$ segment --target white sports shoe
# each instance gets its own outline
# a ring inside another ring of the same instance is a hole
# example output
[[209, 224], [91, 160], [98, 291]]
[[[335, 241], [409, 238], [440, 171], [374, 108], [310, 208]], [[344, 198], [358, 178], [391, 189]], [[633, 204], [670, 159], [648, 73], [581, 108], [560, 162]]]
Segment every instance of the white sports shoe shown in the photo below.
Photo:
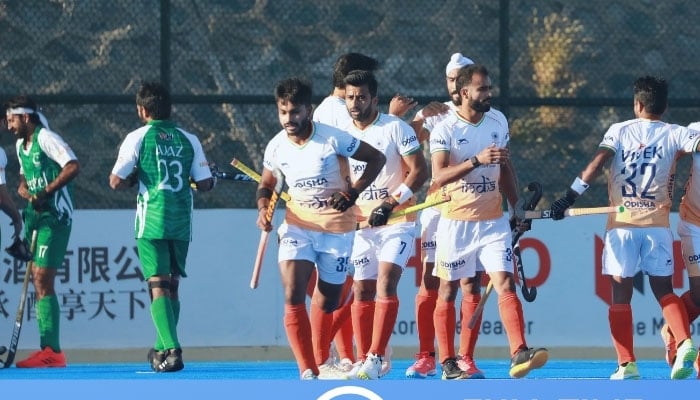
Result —
[[347, 380], [348, 378], [345, 372], [340, 369], [335, 362], [334, 358], [331, 355], [324, 364], [319, 365], [319, 374], [318, 379], [325, 380]]
[[346, 373], [350, 372], [353, 368], [354, 364], [351, 360], [347, 358], [342, 358], [337, 365], [339, 369], [340, 369]]
[[621, 380], [636, 379], [640, 379], [640, 375], [637, 366], [635, 362], [628, 362], [625, 366], [619, 365], [614, 373], [610, 377], [611, 380]]
[[689, 377], [693, 374], [693, 364], [699, 351], [695, 348], [691, 339], [686, 339], [677, 347], [676, 357], [671, 370], [671, 379], [685, 379]]
[[315, 380], [319, 378], [313, 373], [314, 372], [310, 369], [306, 369], [301, 375], [301, 380]]
[[357, 373], [357, 378], [365, 380], [374, 380], [378, 379], [382, 376], [381, 372], [382, 368], [382, 358], [379, 356], [369, 352], [366, 359], [362, 365]]
[[346, 373], [347, 379], [349, 379], [353, 380], [358, 379], [357, 375], [359, 371], [363, 364], [363, 360], [358, 360], [358, 361], [351, 365], [351, 366], [350, 370]]

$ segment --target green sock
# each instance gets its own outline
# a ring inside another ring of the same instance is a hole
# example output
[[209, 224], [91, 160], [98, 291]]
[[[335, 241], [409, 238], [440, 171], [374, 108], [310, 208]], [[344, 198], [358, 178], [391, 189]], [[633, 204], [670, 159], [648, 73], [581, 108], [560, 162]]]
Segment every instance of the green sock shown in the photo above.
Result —
[[[179, 321], [180, 309], [180, 301], [171, 299], [171, 303], [175, 321], [176, 328]], [[158, 351], [163, 351], [167, 349], [159, 335], [154, 345], [154, 349]]]
[[156, 346], [161, 345], [160, 349], [156, 347], [156, 350], [162, 350], [174, 348], [181, 348], [177, 337], [175, 317], [173, 311], [172, 302], [168, 297], [162, 296], [153, 300], [150, 307], [152, 319], [157, 332], [158, 340], [157, 338]]
[[36, 303], [36, 309], [40, 338], [40, 346], [42, 349], [48, 346], [56, 352], [61, 352], [59, 337], [60, 327], [60, 308], [56, 294], [44, 297]]

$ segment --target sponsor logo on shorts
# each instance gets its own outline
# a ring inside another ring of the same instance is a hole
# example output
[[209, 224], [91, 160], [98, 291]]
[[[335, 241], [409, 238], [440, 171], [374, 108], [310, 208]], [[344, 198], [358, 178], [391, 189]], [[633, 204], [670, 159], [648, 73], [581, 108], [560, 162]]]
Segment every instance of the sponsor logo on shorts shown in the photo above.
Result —
[[443, 261], [439, 261], [439, 267], [450, 270], [456, 270], [462, 267], [466, 264], [465, 260], [459, 259], [461, 260], [447, 262]]
[[364, 258], [356, 259], [352, 259], [351, 262], [352, 265], [357, 268], [358, 267], [362, 267], [367, 265], [368, 263], [369, 265], [369, 258], [367, 257], [362, 257]]
[[698, 264], [698, 263], [700, 260], [700, 254], [695, 254], [687, 257], [687, 261], [691, 264]]
[[325, 177], [320, 178], [299, 180], [294, 184], [294, 187], [299, 188], [308, 188], [323, 187], [327, 185], [328, 181]]
[[436, 247], [436, 241], [424, 241], [422, 242], [421, 243], [421, 248], [424, 249], [435, 249]]
[[298, 241], [296, 239], [290, 238], [285, 238], [280, 241], [280, 246], [284, 246], [295, 247], [298, 245]]
[[625, 208], [630, 209], [647, 209], [651, 210], [656, 208], [656, 206], [655, 202], [651, 201], [641, 200], [636, 200], [634, 201], [625, 201], [623, 205], [624, 205]]

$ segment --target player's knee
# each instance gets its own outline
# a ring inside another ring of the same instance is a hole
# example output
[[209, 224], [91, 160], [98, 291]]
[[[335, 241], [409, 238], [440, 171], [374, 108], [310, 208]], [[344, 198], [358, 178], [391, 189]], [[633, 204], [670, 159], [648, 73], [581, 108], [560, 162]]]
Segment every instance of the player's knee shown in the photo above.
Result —
[[170, 288], [171, 286], [169, 281], [161, 279], [156, 278], [156, 279], [151, 278], [148, 281], [149, 294], [152, 302], [154, 298], [170, 295]]

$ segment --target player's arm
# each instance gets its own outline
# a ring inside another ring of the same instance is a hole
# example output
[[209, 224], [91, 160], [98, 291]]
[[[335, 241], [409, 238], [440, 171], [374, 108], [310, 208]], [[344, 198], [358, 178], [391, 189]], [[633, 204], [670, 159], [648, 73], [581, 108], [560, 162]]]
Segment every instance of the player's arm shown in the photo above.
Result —
[[20, 214], [14, 202], [7, 189], [6, 183], [5, 184], [0, 185], [0, 209], [11, 219], [14, 230], [14, 237], [19, 237], [21, 233], [22, 225], [22, 219]]
[[430, 135], [430, 131], [424, 127], [426, 119], [432, 117], [449, 112], [450, 109], [448, 105], [440, 102], [433, 101], [417, 112], [410, 124], [414, 131], [420, 143], [422, 143], [428, 139]]
[[575, 203], [576, 200], [589, 186], [588, 182], [591, 182], [601, 175], [605, 166], [615, 153], [612, 149], [600, 146], [593, 158], [581, 173], [580, 177], [576, 177], [574, 181], [563, 197], [553, 202], [550, 208], [553, 220], [559, 220], [564, 218], [564, 212]]
[[359, 141], [359, 145], [357, 150], [351, 157], [356, 160], [365, 162], [366, 164], [365, 168], [362, 174], [352, 185], [352, 189], [356, 190], [359, 193], [368, 187], [376, 178], [384, 166], [386, 159], [383, 153], [379, 151], [372, 146], [363, 141]]
[[499, 180], [499, 185], [508, 202], [508, 203], [511, 208], [515, 206], [518, 201], [519, 195], [519, 186], [514, 167], [511, 160], [507, 159], [504, 163], [501, 164]]
[[271, 170], [267, 168], [263, 168], [260, 181], [256, 193], [256, 200], [258, 212], [256, 223], [257, 226], [261, 229], [269, 232], [272, 228], [271, 222], [266, 217], [266, 213], [272, 197], [275, 187], [277, 183], [277, 179]]

